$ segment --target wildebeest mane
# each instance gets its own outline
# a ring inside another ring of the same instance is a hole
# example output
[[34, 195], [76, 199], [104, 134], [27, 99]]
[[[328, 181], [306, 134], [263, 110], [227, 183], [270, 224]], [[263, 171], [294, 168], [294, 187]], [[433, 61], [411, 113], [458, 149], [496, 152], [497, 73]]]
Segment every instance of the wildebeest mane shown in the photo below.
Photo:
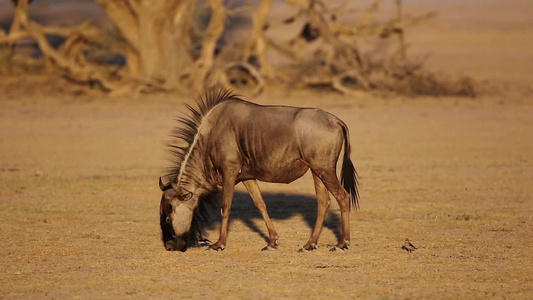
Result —
[[[175, 118], [178, 124], [172, 131], [170, 135], [173, 140], [168, 144], [171, 155], [171, 164], [163, 178], [168, 180], [168, 182], [176, 181], [180, 174], [182, 165], [188, 154], [192, 149], [194, 140], [197, 134], [202, 121], [209, 111], [219, 104], [229, 100], [241, 100], [238, 95], [229, 90], [219, 87], [206, 90], [203, 95], [195, 96], [196, 107], [186, 104], [189, 113]], [[189, 246], [197, 245], [203, 238], [203, 229], [205, 225], [209, 223], [210, 219], [209, 211], [218, 205], [217, 197], [215, 195], [217, 191], [213, 191], [204, 195], [199, 195], [199, 204], [194, 211], [191, 228], [186, 238]]]

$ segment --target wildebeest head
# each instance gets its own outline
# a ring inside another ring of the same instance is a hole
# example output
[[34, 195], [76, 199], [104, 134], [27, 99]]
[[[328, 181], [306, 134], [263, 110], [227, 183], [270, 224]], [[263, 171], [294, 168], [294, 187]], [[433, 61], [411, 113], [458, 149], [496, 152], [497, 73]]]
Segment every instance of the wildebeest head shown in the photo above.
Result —
[[163, 191], [160, 207], [160, 223], [162, 231], [162, 237], [165, 248], [169, 251], [174, 251], [178, 250], [184, 252], [193, 240], [194, 233], [191, 229], [195, 207], [197, 206], [198, 198], [194, 196], [192, 192], [184, 189], [172, 182], [166, 185], [163, 184], [160, 177], [159, 182], [160, 189]]

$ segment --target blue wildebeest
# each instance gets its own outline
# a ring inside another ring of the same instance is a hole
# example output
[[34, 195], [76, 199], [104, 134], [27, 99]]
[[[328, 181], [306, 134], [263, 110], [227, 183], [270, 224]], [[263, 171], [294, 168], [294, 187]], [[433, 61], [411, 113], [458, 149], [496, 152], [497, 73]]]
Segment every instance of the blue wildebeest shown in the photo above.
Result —
[[[159, 178], [159, 184], [163, 193], [160, 206], [160, 222], [165, 249], [184, 251], [190, 246], [197, 245], [202, 238], [202, 224], [205, 220], [206, 210], [214, 201], [214, 194], [222, 190], [220, 237], [216, 243], [209, 245], [210, 250], [225, 250], [228, 234], [228, 223], [236, 184], [242, 181], [266, 223], [270, 239], [266, 249], [276, 249], [278, 237], [268, 213], [257, 182], [289, 183], [299, 178], [311, 169], [318, 201], [317, 219], [308, 242], [301, 249], [305, 251], [314, 250], [330, 203], [329, 191], [340, 206], [342, 227], [341, 239], [334, 249], [348, 249], [350, 241], [349, 210], [358, 207], [357, 173], [350, 159], [350, 147], [348, 129], [343, 121], [331, 114], [319, 109], [282, 106], [264, 106], [245, 101], [229, 91], [222, 89], [212, 89], [196, 99], [198, 109], [187, 105], [191, 115], [179, 118], [180, 126], [174, 130], [172, 135], [181, 143], [171, 144], [174, 159], [173, 166], [167, 175], [167, 184]], [[344, 153], [341, 172], [342, 186], [336, 174], [336, 165], [344, 144]]]

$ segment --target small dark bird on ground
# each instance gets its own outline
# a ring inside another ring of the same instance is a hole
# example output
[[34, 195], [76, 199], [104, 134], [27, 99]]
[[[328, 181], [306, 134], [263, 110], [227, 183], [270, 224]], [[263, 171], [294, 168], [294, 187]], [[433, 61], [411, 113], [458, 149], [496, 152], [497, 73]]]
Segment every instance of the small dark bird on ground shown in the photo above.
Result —
[[418, 248], [416, 247], [410, 242], [408, 238], [406, 238], [405, 241], [404, 246], [403, 244], [402, 249], [408, 251], [406, 252], [410, 253]]

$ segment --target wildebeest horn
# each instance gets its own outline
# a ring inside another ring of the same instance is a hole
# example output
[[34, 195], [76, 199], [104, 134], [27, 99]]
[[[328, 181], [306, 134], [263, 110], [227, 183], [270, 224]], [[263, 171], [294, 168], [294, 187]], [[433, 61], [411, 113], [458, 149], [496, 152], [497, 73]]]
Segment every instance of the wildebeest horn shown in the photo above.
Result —
[[167, 200], [171, 200], [176, 196], [176, 192], [174, 190], [170, 189], [169, 189], [164, 192], [164, 198]]
[[164, 185], [162, 181], [162, 179], [160, 176], [159, 181], [159, 186], [161, 190], [161, 191], [165, 191], [167, 188], [168, 187]]

